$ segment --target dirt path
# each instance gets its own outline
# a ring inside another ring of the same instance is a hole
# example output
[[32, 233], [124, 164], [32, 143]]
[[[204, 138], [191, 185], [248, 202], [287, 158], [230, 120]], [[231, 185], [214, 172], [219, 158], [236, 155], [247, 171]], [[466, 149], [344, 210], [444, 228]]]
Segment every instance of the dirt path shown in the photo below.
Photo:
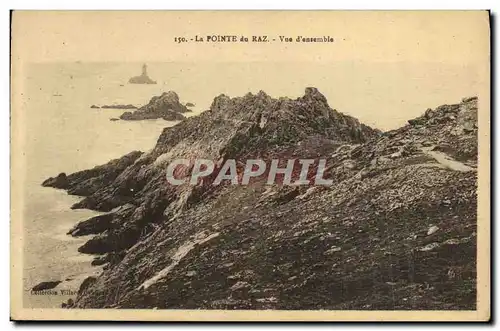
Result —
[[432, 151], [431, 148], [422, 148], [421, 150], [427, 155], [431, 156], [432, 157], [443, 166], [446, 168], [456, 171], [466, 172], [469, 171], [475, 171], [476, 169], [466, 165], [452, 158], [448, 155], [442, 152], [436, 151]]

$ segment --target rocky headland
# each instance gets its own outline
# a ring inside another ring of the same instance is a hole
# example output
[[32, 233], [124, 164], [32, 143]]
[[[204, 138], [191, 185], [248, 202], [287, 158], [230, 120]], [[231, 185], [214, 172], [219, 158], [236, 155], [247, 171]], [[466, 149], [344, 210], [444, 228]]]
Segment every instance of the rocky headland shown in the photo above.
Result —
[[[68, 232], [71, 236], [95, 235], [79, 248], [81, 253], [99, 254], [92, 264], [104, 266], [104, 273], [83, 283], [75, 300], [64, 304], [68, 308], [271, 309], [344, 309], [395, 310], [426, 309], [433, 310], [476, 309], [477, 98], [468, 98], [459, 103], [431, 109], [399, 129], [381, 132], [331, 108], [323, 95], [316, 88], [307, 88], [304, 96], [294, 99], [285, 98], [275, 99], [263, 92], [232, 98], [222, 95], [215, 98], [210, 109], [164, 130], [152, 151], [145, 153], [136, 151], [92, 169], [47, 179], [43, 185], [62, 189], [85, 198], [71, 207], [92, 209], [106, 213], [81, 222]], [[166, 180], [166, 166], [175, 158], [225, 160], [313, 158], [327, 158], [329, 162], [324, 177], [334, 181], [331, 186], [297, 186], [267, 185], [264, 180], [257, 180], [248, 185], [210, 185], [210, 178], [197, 185], [170, 186]]]

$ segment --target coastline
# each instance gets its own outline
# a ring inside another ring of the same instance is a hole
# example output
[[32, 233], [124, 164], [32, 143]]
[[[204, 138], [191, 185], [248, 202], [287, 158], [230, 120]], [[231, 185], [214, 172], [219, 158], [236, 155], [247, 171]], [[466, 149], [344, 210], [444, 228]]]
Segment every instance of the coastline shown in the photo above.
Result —
[[[144, 154], [135, 151], [88, 170], [49, 178], [42, 184], [84, 195], [84, 199], [73, 205], [72, 209], [88, 209], [108, 212], [106, 217], [88, 219], [74, 228], [95, 235], [78, 250], [106, 255], [103, 275], [83, 282], [76, 300], [65, 304], [65, 308], [181, 308], [298, 309], [296, 296], [305, 296], [302, 308], [311, 309], [319, 307], [313, 297], [303, 293], [310, 291], [308, 279], [314, 277], [318, 297], [335, 290], [342, 296], [325, 299], [322, 308], [394, 309], [421, 308], [430, 297], [435, 307], [475, 307], [471, 299], [476, 290], [472, 263], [475, 250], [475, 167], [459, 168], [449, 166], [449, 162], [423, 155], [422, 146], [433, 146], [434, 150], [444, 150], [450, 159], [459, 159], [473, 166], [477, 161], [475, 115], [477, 111], [477, 98], [463, 98], [461, 102], [430, 109], [401, 128], [386, 132], [373, 129], [329, 107], [326, 98], [315, 88], [306, 88], [304, 96], [296, 99], [273, 99], [263, 92], [232, 99], [224, 95], [216, 97], [209, 111], [162, 132], [153, 150]], [[180, 190], [165, 185], [163, 163], [186, 152], [186, 144], [191, 154], [200, 158], [239, 156], [265, 149], [286, 157], [288, 147], [301, 154], [325, 153], [340, 161], [328, 171], [335, 184], [325, 190], [301, 190], [284, 186], [273, 186], [265, 190], [262, 182], [254, 182], [247, 191], [228, 185], [211, 189], [209, 185]], [[444, 279], [432, 288], [419, 276], [425, 272], [430, 280], [444, 273], [453, 278], [459, 272], [458, 284], [464, 289], [444, 295], [435, 288], [449, 286], [450, 280]], [[372, 294], [380, 297], [374, 304], [366, 305], [363, 298], [341, 290], [344, 283], [354, 288], [361, 282], [369, 282]], [[459, 267], [449, 269], [435, 255], [444, 254], [451, 244], [464, 252], [456, 257]], [[401, 187], [411, 186], [414, 191], [407, 191], [400, 202], [394, 202], [393, 190], [389, 184], [396, 178]], [[406, 269], [407, 245], [412, 247], [414, 263], [420, 267], [409, 275]], [[309, 254], [298, 270], [289, 271], [295, 254]], [[343, 260], [362, 268], [363, 273], [353, 274], [339, 266]], [[303, 116], [310, 127], [274, 124], [297, 122], [293, 116]], [[267, 261], [268, 251], [281, 252], [283, 246], [296, 253], [289, 255], [277, 254]], [[292, 118], [275, 116], [277, 105], [290, 111]], [[387, 248], [397, 261], [396, 266], [385, 266]], [[400, 300], [394, 302], [388, 294], [389, 286], [400, 291]], [[378, 263], [372, 264], [358, 250], [369, 250]], [[210, 141], [215, 136], [226, 137], [216, 146], [198, 143]], [[174, 294], [177, 285], [191, 297], [187, 300]], [[268, 262], [262, 270], [251, 270], [257, 260]], [[276, 221], [289, 211], [290, 226]], [[264, 273], [276, 270], [276, 265], [287, 271], [275, 272], [273, 278], [264, 277]], [[373, 271], [385, 275], [388, 269], [393, 275], [373, 280]], [[435, 195], [427, 182], [439, 183], [439, 193]], [[304, 127], [324, 135], [322, 140], [310, 132], [304, 133]], [[212, 282], [221, 272], [226, 278], [225, 282]], [[354, 201], [346, 208], [336, 208], [346, 201]], [[371, 197], [375, 190], [382, 192], [378, 200]], [[418, 288], [422, 295], [412, 296], [412, 288]], [[253, 109], [259, 116], [240, 110]], [[308, 104], [308, 112], [301, 112], [303, 104]], [[258, 293], [258, 299], [246, 293]], [[450, 301], [460, 295], [460, 302]], [[254, 236], [255, 228], [263, 232]], [[389, 243], [380, 238], [393, 238]], [[233, 255], [240, 256], [236, 264]]]

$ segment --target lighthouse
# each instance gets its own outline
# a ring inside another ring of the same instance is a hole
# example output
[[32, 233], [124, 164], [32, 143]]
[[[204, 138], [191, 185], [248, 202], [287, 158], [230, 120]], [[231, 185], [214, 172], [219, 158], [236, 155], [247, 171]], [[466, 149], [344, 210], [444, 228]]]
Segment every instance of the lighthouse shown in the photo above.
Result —
[[147, 65], [144, 63], [142, 66], [142, 74], [139, 76], [135, 76], [129, 79], [129, 83], [132, 84], [156, 84], [156, 81], [153, 80], [148, 77], [147, 69]]

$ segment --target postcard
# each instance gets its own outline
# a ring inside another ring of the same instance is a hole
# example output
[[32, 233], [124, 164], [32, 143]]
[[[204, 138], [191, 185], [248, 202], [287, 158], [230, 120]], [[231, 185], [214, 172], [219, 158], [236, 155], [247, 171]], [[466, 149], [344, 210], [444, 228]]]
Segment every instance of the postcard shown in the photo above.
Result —
[[12, 11], [11, 100], [11, 316], [13, 320], [198, 321], [487, 321], [490, 317], [490, 19], [489, 11]]

